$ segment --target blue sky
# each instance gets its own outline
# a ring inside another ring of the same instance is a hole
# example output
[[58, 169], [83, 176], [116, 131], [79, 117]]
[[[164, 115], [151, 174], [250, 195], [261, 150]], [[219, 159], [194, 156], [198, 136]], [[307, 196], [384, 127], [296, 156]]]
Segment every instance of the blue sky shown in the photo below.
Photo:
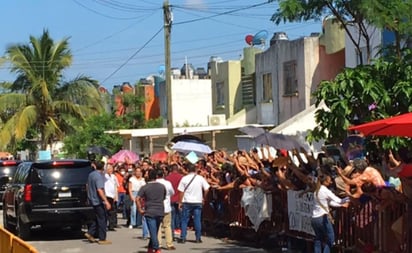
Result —
[[[160, 66], [164, 64], [164, 33], [162, 29], [163, 23], [163, 0], [4, 0], [0, 2], [2, 31], [0, 38], [0, 55], [3, 55], [8, 45], [18, 43], [28, 43], [30, 34], [38, 38], [44, 29], [48, 29], [52, 37], [56, 41], [68, 36], [73, 56], [73, 64], [65, 73], [65, 79], [71, 79], [80, 74], [92, 77], [110, 90], [113, 86], [126, 82], [133, 83], [152, 74], [157, 74]], [[317, 21], [276, 25], [269, 19], [278, 6], [275, 2], [252, 8], [247, 7], [267, 2], [264, 0], [168, 0], [172, 6], [173, 20], [171, 39], [171, 66], [181, 68], [185, 62], [192, 63], [195, 68], [200, 67], [207, 68], [207, 62], [211, 56], [218, 56], [225, 60], [235, 60], [240, 59], [245, 44], [245, 35], [255, 34], [261, 30], [267, 30], [269, 34], [267, 45], [274, 32], [285, 31], [291, 40], [321, 30], [321, 23]], [[0, 68], [0, 81], [13, 81], [15, 76], [9, 73], [9, 66], [3, 64]], [[230, 11], [230, 14], [216, 15]]]

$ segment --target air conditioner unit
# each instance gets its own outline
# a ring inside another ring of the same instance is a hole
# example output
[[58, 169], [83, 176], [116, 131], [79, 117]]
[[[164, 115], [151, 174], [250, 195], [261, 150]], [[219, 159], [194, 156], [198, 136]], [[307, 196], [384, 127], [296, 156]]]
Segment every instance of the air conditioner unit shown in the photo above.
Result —
[[225, 114], [213, 114], [208, 116], [208, 120], [209, 126], [213, 126], [226, 125], [226, 119]]

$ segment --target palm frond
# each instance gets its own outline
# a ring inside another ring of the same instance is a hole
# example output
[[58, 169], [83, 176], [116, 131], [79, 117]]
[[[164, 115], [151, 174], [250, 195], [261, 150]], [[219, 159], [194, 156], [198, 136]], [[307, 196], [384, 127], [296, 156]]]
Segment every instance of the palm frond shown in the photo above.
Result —
[[14, 131], [16, 126], [16, 122], [18, 117], [19, 116], [15, 115], [5, 123], [0, 129], [0, 147], [3, 148], [9, 144], [13, 137], [15, 133]]
[[0, 113], [10, 110], [17, 110], [20, 108], [24, 107], [26, 104], [26, 100], [27, 96], [25, 94], [15, 93], [7, 93], [5, 94], [1, 94], [0, 97]]
[[17, 115], [15, 129], [15, 133], [16, 139], [21, 139], [25, 137], [26, 133], [30, 127], [34, 125], [37, 121], [39, 114], [37, 110], [37, 107], [33, 105], [28, 105], [30, 106], [25, 107], [22, 111], [16, 114]]

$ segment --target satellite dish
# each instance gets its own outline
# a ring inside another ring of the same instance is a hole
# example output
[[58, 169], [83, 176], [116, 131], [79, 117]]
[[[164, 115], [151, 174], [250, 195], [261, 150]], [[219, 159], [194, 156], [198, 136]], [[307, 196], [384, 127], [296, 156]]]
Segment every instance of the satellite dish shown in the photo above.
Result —
[[247, 35], [245, 38], [246, 43], [249, 45], [253, 45], [253, 41], [254, 37], [253, 35]]
[[268, 31], [266, 30], [262, 30], [260, 31], [253, 36], [253, 42], [252, 40], [253, 45], [258, 45], [265, 44], [265, 42], [268, 36]]

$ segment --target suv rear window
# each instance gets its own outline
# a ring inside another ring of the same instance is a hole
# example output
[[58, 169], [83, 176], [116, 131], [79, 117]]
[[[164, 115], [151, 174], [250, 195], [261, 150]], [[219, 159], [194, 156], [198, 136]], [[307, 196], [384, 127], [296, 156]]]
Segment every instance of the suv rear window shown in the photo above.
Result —
[[82, 182], [86, 183], [89, 173], [94, 170], [90, 166], [72, 167], [67, 166], [53, 167], [45, 168], [37, 166], [33, 166], [32, 183], [53, 184], [77, 184]]
[[16, 171], [17, 167], [17, 163], [15, 162], [10, 162], [10, 164], [4, 162], [0, 162], [0, 186], [4, 185], [2, 184], [7, 184], [14, 175]]

